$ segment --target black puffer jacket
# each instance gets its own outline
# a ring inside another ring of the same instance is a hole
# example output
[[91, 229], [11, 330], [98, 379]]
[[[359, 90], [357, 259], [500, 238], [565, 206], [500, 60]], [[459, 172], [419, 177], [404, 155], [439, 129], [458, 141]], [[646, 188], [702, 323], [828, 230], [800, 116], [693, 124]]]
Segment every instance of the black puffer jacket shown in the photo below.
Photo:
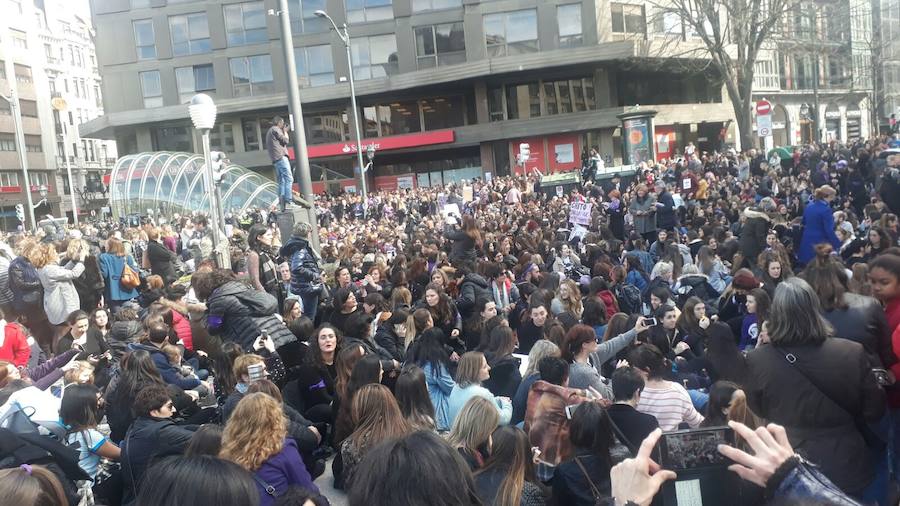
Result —
[[9, 266], [8, 273], [8, 278], [9, 288], [13, 294], [13, 307], [16, 312], [26, 314], [33, 310], [43, 310], [43, 288], [36, 269], [28, 260], [20, 256], [12, 260]]
[[522, 380], [520, 369], [521, 360], [513, 355], [508, 355], [492, 361], [489, 379], [484, 382], [483, 386], [496, 396], [503, 396], [511, 398], [515, 397], [516, 392]]
[[385, 321], [378, 325], [374, 338], [374, 342], [389, 353], [393, 359], [402, 363], [404, 360], [405, 352], [404, 339], [397, 335], [391, 323]]
[[489, 300], [493, 300], [493, 295], [491, 290], [489, 281], [479, 274], [475, 273], [467, 273], [460, 285], [460, 296], [456, 303], [461, 316], [464, 320], [471, 316], [475, 309], [477, 301], [482, 298]]
[[223, 341], [232, 341], [238, 343], [246, 351], [252, 350], [254, 342], [263, 331], [267, 332], [277, 348], [296, 341], [296, 338], [275, 315], [278, 311], [276, 298], [265, 292], [257, 291], [242, 283], [235, 281], [229, 281], [213, 291], [207, 302], [207, 323], [210, 334], [222, 336]]
[[321, 278], [322, 270], [314, 253], [306, 239], [291, 237], [287, 243], [280, 250], [281, 256], [290, 262], [291, 276], [291, 293], [301, 295], [320, 294], [322, 285]]
[[897, 360], [892, 350], [890, 333], [884, 311], [880, 303], [875, 298], [849, 293], [844, 293], [844, 301], [848, 304], [846, 309], [835, 309], [824, 312], [824, 317], [834, 326], [834, 336], [858, 342], [863, 345], [872, 367], [890, 368]]
[[756, 264], [757, 258], [766, 246], [766, 238], [768, 231], [771, 227], [771, 223], [768, 216], [761, 211], [748, 208], [743, 212], [746, 219], [740, 233], [740, 251], [744, 258], [751, 266]]
[[89, 255], [84, 261], [85, 269], [81, 276], [73, 280], [73, 284], [79, 297], [81, 310], [89, 313], [96, 308], [105, 287], [105, 283], [102, 275], [97, 257], [93, 255]]

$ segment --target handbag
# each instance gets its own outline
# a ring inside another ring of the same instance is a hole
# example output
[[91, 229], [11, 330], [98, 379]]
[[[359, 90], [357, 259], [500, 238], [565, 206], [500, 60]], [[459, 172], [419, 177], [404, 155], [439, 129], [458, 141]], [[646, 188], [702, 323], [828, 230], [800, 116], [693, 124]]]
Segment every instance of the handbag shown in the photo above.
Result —
[[798, 363], [796, 354], [789, 352], [785, 352], [776, 346], [772, 346], [777, 352], [783, 356], [789, 365], [802, 376], [817, 390], [826, 398], [853, 418], [853, 422], [858, 431], [863, 438], [868, 448], [879, 451], [885, 447], [886, 443], [883, 439], [870, 428], [867, 422], [857, 415], [856, 415], [842, 403], [838, 401], [824, 390], [819, 385], [810, 375], [808, 375]]
[[120, 284], [124, 290], [131, 290], [137, 288], [140, 284], [140, 276], [138, 272], [130, 266], [126, 260], [123, 266], [122, 272], [120, 276]]
[[587, 480], [593, 497], [595, 506], [601, 506], [607, 503], [605, 497], [593, 482], [589, 474], [583, 465], [580, 461], [580, 457], [575, 456], [574, 460]]

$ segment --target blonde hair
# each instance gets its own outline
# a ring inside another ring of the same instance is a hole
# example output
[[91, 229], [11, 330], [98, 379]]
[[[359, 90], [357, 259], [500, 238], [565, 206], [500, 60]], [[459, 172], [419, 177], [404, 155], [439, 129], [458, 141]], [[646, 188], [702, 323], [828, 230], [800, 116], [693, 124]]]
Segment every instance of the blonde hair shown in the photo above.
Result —
[[149, 289], [160, 289], [164, 288], [164, 281], [162, 277], [158, 275], [151, 275], [146, 278], [146, 284]]
[[484, 362], [485, 358], [483, 353], [475, 351], [471, 351], [463, 354], [459, 360], [455, 379], [458, 385], [463, 388], [472, 385], [481, 385], [480, 375]]
[[47, 265], [58, 263], [58, 254], [53, 244], [39, 244], [27, 251], [26, 257], [31, 264], [37, 269], [41, 269]]
[[572, 279], [564, 279], [560, 285], [561, 286], [566, 286], [569, 294], [567, 298], [558, 297], [564, 309], [569, 312], [580, 318], [583, 311], [583, 305], [581, 299], [581, 293], [577, 284]]
[[224, 459], [229, 460], [252, 472], [258, 470], [265, 461], [282, 450], [287, 432], [287, 424], [281, 404], [269, 395], [260, 392], [248, 394], [240, 400], [225, 427], [222, 438], [222, 446], [219, 456]]
[[94, 376], [95, 367], [88, 361], [79, 360], [79, 361], [74, 362], [73, 367], [66, 371], [64, 375], [64, 384], [82, 383], [79, 380], [83, 372], [87, 372], [90, 376], [85, 383], [93, 384], [95, 379]]
[[493, 402], [483, 397], [475, 395], [468, 400], [453, 422], [448, 442], [456, 448], [464, 448], [475, 452], [478, 447], [487, 442], [493, 432], [499, 424], [499, 412]]
[[182, 355], [182, 351], [178, 346], [170, 345], [166, 345], [161, 348], [161, 350], [166, 356], [170, 363], [170, 364], [176, 361], [180, 366], [180, 362]]
[[536, 341], [528, 355], [528, 364], [523, 377], [527, 377], [538, 372], [538, 364], [541, 359], [550, 356], [557, 357], [561, 357], [561, 351], [557, 345], [551, 341], [545, 339], [541, 339]]
[[83, 253], [87, 253], [88, 247], [87, 243], [81, 239], [71, 239], [68, 244], [66, 252], [66, 258], [71, 259], [79, 258]]

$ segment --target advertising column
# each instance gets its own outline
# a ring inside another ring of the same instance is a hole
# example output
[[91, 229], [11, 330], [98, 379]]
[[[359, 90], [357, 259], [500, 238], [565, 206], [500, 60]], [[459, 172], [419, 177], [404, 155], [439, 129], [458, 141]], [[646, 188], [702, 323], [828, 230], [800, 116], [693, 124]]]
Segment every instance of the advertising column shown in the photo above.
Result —
[[624, 113], [617, 116], [622, 122], [623, 156], [623, 165], [639, 164], [641, 162], [648, 162], [652, 163], [655, 159], [654, 155], [653, 128], [653, 119], [658, 112], [651, 110]]

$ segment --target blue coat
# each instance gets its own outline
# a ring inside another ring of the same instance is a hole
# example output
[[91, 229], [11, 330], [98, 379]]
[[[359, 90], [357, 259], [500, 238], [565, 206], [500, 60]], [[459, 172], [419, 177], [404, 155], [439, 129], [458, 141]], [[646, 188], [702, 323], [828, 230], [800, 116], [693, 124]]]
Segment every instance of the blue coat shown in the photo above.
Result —
[[137, 298], [139, 292], [135, 289], [127, 290], [123, 288], [120, 282], [121, 275], [126, 261], [130, 267], [136, 271], [139, 269], [130, 255], [123, 256], [119, 256], [108, 253], [102, 253], [98, 259], [101, 273], [105, 283], [105, 287], [104, 296], [107, 301], [124, 301]]
[[442, 431], [450, 429], [452, 422], [449, 413], [449, 397], [455, 385], [455, 383], [447, 369], [442, 365], [438, 365], [437, 371], [430, 362], [422, 365], [426, 380], [426, 384], [435, 412], [435, 420], [437, 429]]
[[805, 207], [803, 218], [803, 233], [798, 253], [798, 261], [802, 264], [806, 264], [815, 257], [815, 245], [829, 243], [833, 246], [835, 251], [839, 251], [841, 244], [834, 231], [835, 226], [833, 216], [833, 211], [827, 203], [821, 200], [817, 200]]

